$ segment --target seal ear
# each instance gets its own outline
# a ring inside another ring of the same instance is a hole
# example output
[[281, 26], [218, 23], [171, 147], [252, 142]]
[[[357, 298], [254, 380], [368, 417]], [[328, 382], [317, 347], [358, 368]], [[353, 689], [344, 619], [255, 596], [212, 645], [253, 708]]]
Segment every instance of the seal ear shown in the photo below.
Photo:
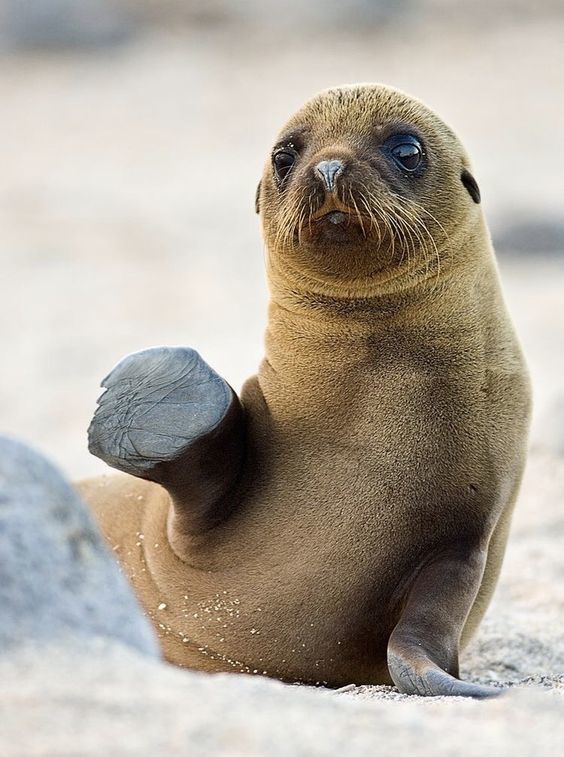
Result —
[[260, 201], [261, 181], [259, 181], [256, 192], [255, 199], [255, 211], [258, 215], [260, 211]]
[[461, 176], [461, 180], [466, 189], [475, 203], [479, 204], [481, 199], [480, 190], [476, 181], [467, 169], [463, 169]]

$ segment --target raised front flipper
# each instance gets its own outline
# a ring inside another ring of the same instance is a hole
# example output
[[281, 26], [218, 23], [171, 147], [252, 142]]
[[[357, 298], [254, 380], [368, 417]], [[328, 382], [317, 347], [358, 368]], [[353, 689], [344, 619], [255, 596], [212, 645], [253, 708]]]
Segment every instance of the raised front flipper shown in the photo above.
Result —
[[458, 658], [460, 637], [467, 617], [479, 589], [485, 565], [486, 552], [478, 546], [458, 545], [446, 550], [422, 568], [410, 591], [399, 622], [392, 633], [388, 645], [388, 668], [393, 681], [401, 692], [426, 696], [461, 696], [483, 699], [497, 696], [501, 693], [500, 689], [473, 684], [458, 680]]
[[191, 535], [202, 533], [216, 525], [230, 513], [234, 503], [230, 495], [240, 474], [244, 450], [244, 414], [238, 397], [228, 384], [206, 364], [195, 350], [188, 348], [157, 347], [135, 353], [123, 359], [101, 383], [106, 390], [98, 400], [99, 405], [88, 431], [90, 451], [116, 469], [160, 484], [170, 493], [174, 507], [174, 526], [184, 534]]

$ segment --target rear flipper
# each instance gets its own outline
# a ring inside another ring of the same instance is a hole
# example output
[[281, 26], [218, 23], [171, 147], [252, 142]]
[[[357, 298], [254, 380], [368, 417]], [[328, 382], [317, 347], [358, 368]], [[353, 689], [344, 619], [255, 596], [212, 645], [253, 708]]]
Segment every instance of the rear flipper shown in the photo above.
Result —
[[460, 637], [467, 617], [479, 589], [484, 569], [486, 557], [485, 551], [477, 547], [458, 546], [425, 565], [413, 584], [399, 622], [392, 633], [388, 645], [388, 668], [393, 681], [401, 692], [426, 696], [461, 696], [481, 699], [498, 696], [503, 690], [458, 680], [458, 656]]
[[170, 493], [174, 507], [174, 527], [188, 536], [202, 533], [216, 525], [230, 513], [233, 502], [229, 496], [240, 474], [244, 450], [244, 413], [237, 396], [228, 384], [205, 363], [196, 351], [189, 348], [156, 347], [135, 353], [123, 359], [101, 383], [106, 390], [98, 400], [99, 405], [88, 430], [90, 452], [116, 469], [160, 484]]

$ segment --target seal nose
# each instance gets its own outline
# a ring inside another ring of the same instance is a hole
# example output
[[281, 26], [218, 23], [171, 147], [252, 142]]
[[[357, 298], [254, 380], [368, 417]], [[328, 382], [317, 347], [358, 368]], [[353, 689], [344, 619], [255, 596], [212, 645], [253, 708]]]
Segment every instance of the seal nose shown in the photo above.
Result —
[[324, 160], [317, 164], [315, 171], [322, 179], [326, 189], [328, 192], [332, 192], [335, 187], [335, 180], [338, 174], [342, 172], [344, 165], [342, 161], [334, 159], [332, 160]]

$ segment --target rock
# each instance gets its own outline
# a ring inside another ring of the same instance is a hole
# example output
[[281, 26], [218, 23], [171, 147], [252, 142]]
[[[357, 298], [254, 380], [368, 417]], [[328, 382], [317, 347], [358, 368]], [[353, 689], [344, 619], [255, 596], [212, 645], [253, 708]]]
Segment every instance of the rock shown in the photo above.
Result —
[[61, 643], [88, 638], [114, 639], [151, 657], [158, 657], [157, 645], [152, 631], [117, 564], [107, 549], [91, 515], [78, 496], [54, 467], [40, 455], [17, 441], [0, 436], [0, 655], [7, 654], [20, 645]]

